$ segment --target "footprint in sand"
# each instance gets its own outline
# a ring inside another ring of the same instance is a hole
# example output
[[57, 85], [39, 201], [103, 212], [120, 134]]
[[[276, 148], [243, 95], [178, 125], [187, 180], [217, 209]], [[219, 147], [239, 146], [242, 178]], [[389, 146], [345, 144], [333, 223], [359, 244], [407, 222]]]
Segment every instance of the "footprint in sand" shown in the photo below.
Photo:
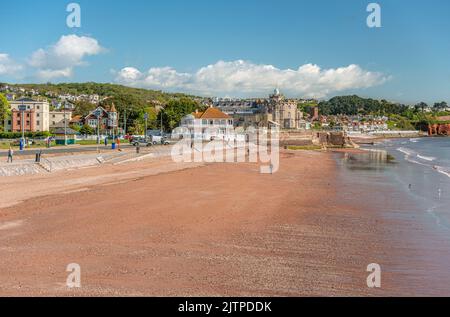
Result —
[[0, 231], [3, 230], [7, 230], [16, 228], [22, 225], [23, 223], [23, 221], [21, 220], [17, 221], [14, 221], [10, 222], [0, 223]]

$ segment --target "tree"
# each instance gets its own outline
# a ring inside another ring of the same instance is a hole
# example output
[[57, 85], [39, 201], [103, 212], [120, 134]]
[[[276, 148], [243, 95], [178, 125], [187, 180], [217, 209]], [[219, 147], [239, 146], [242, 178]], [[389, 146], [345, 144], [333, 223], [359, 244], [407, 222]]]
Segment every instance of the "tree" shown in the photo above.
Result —
[[83, 135], [93, 135], [95, 133], [94, 128], [93, 128], [90, 126], [86, 124], [82, 126], [79, 132]]
[[364, 98], [355, 95], [351, 96], [341, 96], [335, 97], [327, 101], [323, 101], [319, 103], [319, 109], [321, 114], [326, 115], [377, 115], [400, 114], [407, 109], [407, 106], [390, 102], [385, 100], [380, 101], [368, 98]]
[[306, 114], [312, 114], [314, 108], [318, 106], [319, 105], [315, 102], [308, 102], [304, 103], [299, 103], [297, 106], [300, 111]]
[[423, 113], [425, 110], [426, 108], [427, 110], [428, 106], [425, 102], [421, 102], [419, 103], [414, 106], [416, 111], [420, 111], [419, 110]]
[[443, 101], [444, 102], [438, 102], [433, 105], [433, 110], [437, 112], [440, 111], [444, 110], [449, 107], [448, 106], [447, 102]]
[[91, 111], [95, 109], [96, 106], [95, 105], [85, 101], [80, 101], [75, 103], [75, 108], [74, 115], [79, 115], [83, 116], [83, 117], [88, 115]]
[[0, 132], [3, 132], [4, 127], [4, 123], [5, 119], [7, 119], [10, 113], [10, 110], [8, 101], [4, 95], [2, 94], [0, 94]]
[[69, 127], [75, 131], [80, 132], [80, 131], [82, 127], [81, 127], [77, 124], [71, 124]]
[[159, 113], [158, 117], [158, 121], [161, 121], [161, 116], [165, 131], [171, 131], [175, 128], [179, 126], [182, 118], [188, 114], [192, 113], [196, 110], [203, 110], [197, 102], [189, 98], [182, 98], [178, 99], [173, 99], [169, 101], [167, 106]]

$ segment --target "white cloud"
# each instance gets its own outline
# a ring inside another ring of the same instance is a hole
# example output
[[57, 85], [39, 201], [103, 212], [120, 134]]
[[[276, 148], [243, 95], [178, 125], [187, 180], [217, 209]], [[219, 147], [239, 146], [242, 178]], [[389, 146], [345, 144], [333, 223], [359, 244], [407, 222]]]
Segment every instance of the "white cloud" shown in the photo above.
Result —
[[18, 64], [13, 60], [10, 58], [8, 54], [0, 53], [0, 75], [9, 75], [13, 76], [18, 77], [20, 76], [19, 72], [23, 71], [23, 66], [19, 64]]
[[30, 65], [38, 69], [37, 74], [40, 77], [44, 79], [49, 79], [61, 77], [68, 77], [72, 76], [74, 67], [81, 66], [86, 64], [83, 60], [86, 56], [90, 56], [100, 54], [104, 49], [99, 44], [97, 40], [91, 37], [72, 35], [66, 35], [61, 37], [57, 43], [48, 47], [47, 49], [39, 49], [33, 53], [29, 61]]
[[152, 68], [145, 73], [133, 67], [124, 68], [116, 74], [116, 82], [131, 86], [174, 91], [181, 91], [198, 94], [222, 96], [226, 95], [241, 96], [258, 96], [278, 87], [288, 95], [321, 98], [331, 93], [353, 89], [369, 88], [383, 83], [389, 78], [380, 73], [367, 71], [356, 65], [351, 65], [344, 67], [332, 69], [321, 69], [318, 65], [307, 64], [300, 67], [296, 70], [286, 69], [279, 69], [271, 65], [257, 64], [241, 60], [228, 62], [222, 61], [200, 68], [196, 73], [181, 73], [170, 67], [158, 68]]

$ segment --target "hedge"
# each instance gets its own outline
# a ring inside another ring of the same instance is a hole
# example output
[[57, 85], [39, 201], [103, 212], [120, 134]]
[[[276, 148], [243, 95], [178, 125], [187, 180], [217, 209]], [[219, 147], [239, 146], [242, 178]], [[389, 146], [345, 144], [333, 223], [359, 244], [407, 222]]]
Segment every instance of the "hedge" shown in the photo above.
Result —
[[[22, 137], [22, 133], [20, 132], [0, 132], [0, 139], [19, 139]], [[24, 134], [26, 138], [39, 138], [51, 136], [51, 133], [47, 132], [25, 132], [25, 134]]]

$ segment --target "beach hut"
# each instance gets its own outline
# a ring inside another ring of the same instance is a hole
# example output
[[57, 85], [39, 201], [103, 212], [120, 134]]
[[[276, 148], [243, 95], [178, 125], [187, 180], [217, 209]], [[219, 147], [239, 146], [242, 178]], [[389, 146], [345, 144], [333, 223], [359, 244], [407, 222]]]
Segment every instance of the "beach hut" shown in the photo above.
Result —
[[[80, 133], [70, 128], [65, 128], [67, 129], [61, 128], [57, 128], [54, 132], [56, 143], [58, 145], [72, 145], [76, 143], [76, 135]], [[66, 137], [66, 141], [65, 143], [65, 139]]]

